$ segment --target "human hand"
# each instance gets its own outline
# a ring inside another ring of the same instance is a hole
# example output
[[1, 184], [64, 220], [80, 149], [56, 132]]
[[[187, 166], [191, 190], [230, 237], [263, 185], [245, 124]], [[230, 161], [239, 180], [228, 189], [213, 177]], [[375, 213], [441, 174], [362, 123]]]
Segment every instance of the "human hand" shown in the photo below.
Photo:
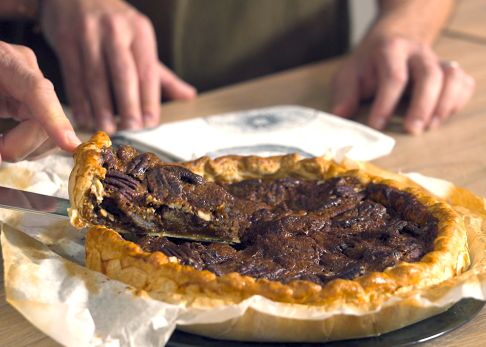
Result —
[[75, 121], [81, 126], [88, 128], [96, 127], [109, 133], [116, 131], [115, 111], [120, 117], [119, 129], [135, 129], [156, 126], [159, 120], [160, 97], [163, 92], [169, 99], [190, 99], [196, 95], [195, 89], [180, 79], [171, 71], [158, 61], [155, 35], [149, 19], [121, 0], [44, 0], [41, 12], [41, 27], [48, 41], [54, 49], [60, 59], [65, 85]]
[[67, 151], [73, 151], [80, 142], [64, 112], [56, 95], [52, 83], [44, 77], [39, 68], [34, 53], [27, 47], [12, 45], [0, 41], [0, 118], [12, 118], [20, 122], [17, 126], [0, 136], [0, 160], [11, 161], [16, 161], [28, 158], [33, 153], [38, 154], [39, 150], [47, 147], [51, 138], [60, 147]]
[[407, 38], [395, 36], [366, 39], [345, 61], [335, 75], [332, 84], [332, 112], [341, 116], [348, 117], [355, 113], [361, 100], [374, 98], [368, 120], [369, 125], [381, 131], [386, 125], [406, 89], [407, 85], [411, 84], [411, 98], [405, 115], [404, 126], [409, 133], [419, 134], [428, 129], [432, 129], [437, 127], [462, 108], [471, 97], [475, 86], [474, 79], [465, 72], [457, 63], [440, 60], [429, 46]]

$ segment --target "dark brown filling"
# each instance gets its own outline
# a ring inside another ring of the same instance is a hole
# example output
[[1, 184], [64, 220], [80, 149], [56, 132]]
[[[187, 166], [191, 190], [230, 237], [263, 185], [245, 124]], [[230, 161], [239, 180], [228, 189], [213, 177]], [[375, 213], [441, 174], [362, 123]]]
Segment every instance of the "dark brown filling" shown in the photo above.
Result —
[[[105, 196], [101, 204], [95, 208], [96, 222], [129, 232], [123, 235], [138, 243], [146, 251], [160, 251], [198, 269], [206, 269], [218, 275], [234, 272], [254, 277], [287, 282], [294, 280], [308, 280], [321, 284], [337, 278], [351, 279], [372, 271], [380, 271], [401, 261], [416, 262], [432, 249], [437, 232], [437, 220], [412, 195], [382, 184], [361, 184], [356, 178], [348, 176], [338, 177], [325, 181], [311, 181], [293, 177], [268, 180], [256, 179], [227, 184], [218, 184], [208, 181], [184, 168], [161, 163], [152, 153], [138, 154], [132, 147], [124, 146], [115, 151], [110, 148], [103, 151], [103, 159], [107, 174], [104, 182]], [[182, 241], [153, 235], [158, 229], [181, 233], [199, 233], [213, 235], [238, 236], [242, 243], [235, 245]]]

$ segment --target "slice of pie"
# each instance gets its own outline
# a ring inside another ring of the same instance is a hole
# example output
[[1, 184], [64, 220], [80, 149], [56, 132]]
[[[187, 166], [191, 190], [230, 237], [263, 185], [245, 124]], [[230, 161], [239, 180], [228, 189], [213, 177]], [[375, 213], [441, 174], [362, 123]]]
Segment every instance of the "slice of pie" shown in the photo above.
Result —
[[[339, 164], [322, 158], [302, 159], [295, 155], [265, 158], [229, 156], [212, 160], [205, 158], [180, 164], [164, 163], [151, 153], [139, 153], [128, 145], [115, 149], [106, 134], [98, 133], [88, 142], [80, 146], [75, 155], [75, 165], [70, 178], [71, 220], [76, 227], [91, 226], [86, 243], [87, 266], [145, 291], [156, 299], [207, 309], [239, 302], [254, 295], [260, 295], [274, 301], [313, 311], [357, 310], [370, 314], [362, 316], [339, 314], [323, 320], [284, 318], [250, 309], [238, 319], [226, 322], [188, 326], [187, 330], [210, 336], [243, 340], [314, 341], [365, 336], [392, 330], [437, 313], [440, 309], [421, 310], [411, 299], [414, 291], [441, 283], [464, 271], [469, 265], [466, 232], [461, 219], [453, 209], [404, 178], [364, 164]], [[199, 236], [202, 240], [216, 238], [236, 243], [215, 243], [188, 241], [160, 236], [161, 231], [173, 234]], [[381, 308], [391, 297], [404, 299], [389, 308]]]

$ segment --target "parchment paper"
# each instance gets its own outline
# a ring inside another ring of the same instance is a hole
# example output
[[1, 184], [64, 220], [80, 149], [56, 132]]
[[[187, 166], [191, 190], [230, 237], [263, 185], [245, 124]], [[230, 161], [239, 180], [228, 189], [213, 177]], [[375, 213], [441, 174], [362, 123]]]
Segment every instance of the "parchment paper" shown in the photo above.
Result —
[[[319, 320], [340, 313], [360, 315], [365, 313], [338, 307], [335, 311], [323, 311], [316, 307], [312, 308], [274, 302], [262, 297], [254, 296], [236, 305], [223, 306], [216, 309], [193, 309], [165, 303], [151, 299], [145, 294], [84, 267], [83, 233], [73, 230], [67, 220], [30, 215], [0, 210], [0, 217], [3, 222], [1, 240], [4, 262], [6, 294], [7, 301], [42, 331], [62, 344], [72, 346], [161, 346], [168, 340], [176, 325], [220, 322], [240, 316], [249, 308], [282, 317]], [[473, 232], [473, 228], [468, 228], [468, 237], [472, 261], [472, 266], [467, 272], [438, 286], [433, 293], [417, 291], [412, 299], [424, 306], [445, 307], [466, 297], [484, 300], [486, 296], [486, 218], [485, 201], [468, 192], [456, 188], [450, 183], [414, 174], [409, 176], [440, 197], [448, 200], [463, 213], [467, 225], [480, 226], [479, 232]], [[42, 193], [67, 197], [66, 184], [71, 165], [70, 159], [59, 155], [54, 155], [35, 162], [24, 162], [0, 167], [0, 183]], [[380, 309], [395, 303], [398, 298], [391, 298]], [[22, 179], [17, 175], [20, 167], [23, 171]]]

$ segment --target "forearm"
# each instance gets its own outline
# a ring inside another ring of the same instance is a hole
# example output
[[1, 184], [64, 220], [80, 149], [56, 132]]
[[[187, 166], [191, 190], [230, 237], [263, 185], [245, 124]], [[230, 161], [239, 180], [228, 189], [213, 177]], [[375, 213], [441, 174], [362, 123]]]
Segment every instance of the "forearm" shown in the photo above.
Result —
[[0, 18], [34, 18], [37, 12], [39, 0], [0, 0]]
[[419, 42], [426, 44], [431, 44], [436, 38], [445, 24], [453, 8], [455, 1], [451, 0], [377, 0], [379, 8], [379, 14], [375, 22], [368, 32], [367, 37], [398, 36], [404, 37]]

